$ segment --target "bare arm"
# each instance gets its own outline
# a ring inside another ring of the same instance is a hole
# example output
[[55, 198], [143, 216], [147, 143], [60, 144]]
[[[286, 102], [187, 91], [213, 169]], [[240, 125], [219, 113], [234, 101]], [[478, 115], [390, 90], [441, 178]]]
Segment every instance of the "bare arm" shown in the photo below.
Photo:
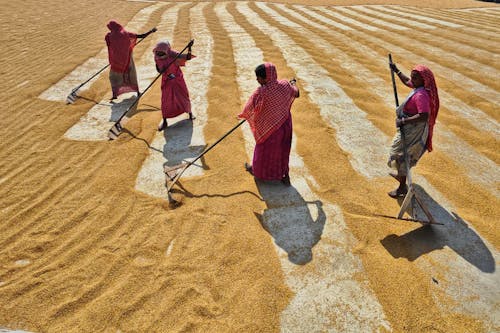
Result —
[[402, 83], [411, 88], [413, 88], [413, 86], [411, 83], [411, 79], [401, 72], [398, 68], [395, 63], [391, 63], [390, 66], [391, 70], [395, 73], [396, 73], [398, 77], [401, 81]]

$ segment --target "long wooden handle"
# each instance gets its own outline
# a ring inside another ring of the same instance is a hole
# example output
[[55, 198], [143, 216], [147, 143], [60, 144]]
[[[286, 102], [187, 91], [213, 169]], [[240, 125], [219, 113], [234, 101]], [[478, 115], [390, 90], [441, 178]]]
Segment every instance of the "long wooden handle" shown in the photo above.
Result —
[[391, 70], [391, 76], [393, 88], [395, 100], [396, 106], [397, 108], [399, 105], [399, 104], [396, 85], [395, 79], [394, 72], [390, 66], [392, 63], [393, 65], [392, 56], [389, 52], [388, 56], [389, 60], [389, 66]]

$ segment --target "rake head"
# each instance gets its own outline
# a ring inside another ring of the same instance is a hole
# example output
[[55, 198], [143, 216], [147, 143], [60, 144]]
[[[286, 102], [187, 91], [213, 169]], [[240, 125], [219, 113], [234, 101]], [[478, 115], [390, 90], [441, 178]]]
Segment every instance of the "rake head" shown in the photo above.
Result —
[[73, 91], [67, 96], [66, 101], [67, 104], [73, 104], [78, 97], [78, 95], [77, 95], [75, 90]]
[[174, 199], [171, 192], [173, 186], [177, 181], [182, 173], [188, 165], [187, 163], [182, 163], [171, 167], [167, 166], [164, 167], [165, 177], [165, 185], [167, 189], [167, 195], [170, 208], [176, 208], [181, 205], [181, 201]]
[[123, 128], [120, 123], [121, 122], [118, 122], [113, 125], [113, 126], [108, 132], [108, 138], [111, 140], [117, 139], [123, 129]]

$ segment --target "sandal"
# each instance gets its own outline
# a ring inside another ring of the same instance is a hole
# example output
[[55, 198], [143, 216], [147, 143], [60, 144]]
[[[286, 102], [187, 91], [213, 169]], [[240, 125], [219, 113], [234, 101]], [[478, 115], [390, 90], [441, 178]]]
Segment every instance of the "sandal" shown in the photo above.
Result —
[[158, 127], [158, 131], [160, 131], [160, 132], [164, 130], [164, 129], [168, 127], [167, 119], [163, 118]]
[[291, 184], [290, 180], [289, 175], [284, 176], [281, 180], [281, 181], [284, 185], [288, 187], [292, 185]]

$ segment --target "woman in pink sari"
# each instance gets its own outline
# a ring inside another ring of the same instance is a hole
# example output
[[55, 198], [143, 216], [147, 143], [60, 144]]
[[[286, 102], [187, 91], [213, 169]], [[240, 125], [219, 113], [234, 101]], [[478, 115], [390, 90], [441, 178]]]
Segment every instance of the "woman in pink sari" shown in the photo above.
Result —
[[110, 32], [106, 34], [105, 39], [108, 49], [108, 55], [110, 67], [109, 77], [112, 90], [112, 100], [117, 98], [121, 94], [129, 92], [139, 92], [136, 70], [132, 55], [132, 51], [136, 44], [137, 38], [144, 38], [157, 30], [155, 28], [143, 34], [137, 34], [126, 31], [118, 22], [111, 20], [107, 26]]
[[255, 70], [257, 81], [261, 85], [252, 95], [238, 117], [248, 121], [256, 142], [253, 158], [252, 165], [245, 164], [246, 170], [260, 180], [281, 180], [285, 185], [290, 186], [289, 171], [289, 160], [292, 138], [292, 120], [290, 111], [292, 103], [299, 95], [299, 90], [295, 85], [294, 79], [289, 82], [285, 80], [278, 80], [275, 66], [271, 63], [266, 63], [258, 66]]
[[[157, 44], [153, 51], [156, 67], [159, 73], [163, 73], [162, 78], [161, 89], [162, 93], [161, 102], [162, 120], [158, 127], [158, 131], [164, 130], [168, 125], [167, 118], [172, 118], [184, 113], [188, 113], [190, 121], [194, 119], [191, 110], [191, 106], [189, 94], [180, 66], [185, 66], [187, 60], [194, 58], [195, 56], [191, 54], [191, 47], [186, 55], [182, 54], [172, 49], [168, 41], [162, 41]], [[176, 57], [176, 61], [172, 62]]]
[[406, 195], [408, 189], [406, 185], [407, 168], [404, 153], [403, 143], [401, 139], [401, 130], [404, 134], [404, 142], [411, 169], [415, 165], [427, 149], [430, 153], [433, 149], [432, 144], [433, 130], [436, 120], [439, 108], [439, 99], [438, 92], [433, 73], [429, 68], [423, 65], [416, 65], [411, 72], [411, 77], [408, 77], [399, 70], [395, 64], [391, 64], [391, 68], [405, 85], [413, 89], [402, 104], [396, 110], [397, 114], [396, 125], [399, 129], [394, 138], [391, 147], [388, 165], [396, 169], [398, 173], [390, 173], [399, 183], [399, 187], [388, 193], [391, 197], [395, 198]]

